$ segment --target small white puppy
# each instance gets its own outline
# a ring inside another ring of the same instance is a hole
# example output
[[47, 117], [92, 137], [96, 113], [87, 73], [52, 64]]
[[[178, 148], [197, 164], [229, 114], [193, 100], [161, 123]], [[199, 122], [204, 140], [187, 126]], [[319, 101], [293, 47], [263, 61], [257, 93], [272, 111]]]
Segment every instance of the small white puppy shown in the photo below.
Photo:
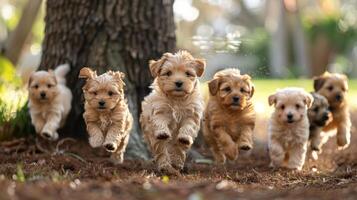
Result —
[[307, 114], [307, 111], [311, 106], [313, 102], [313, 96], [301, 88], [285, 88], [280, 90], [279, 90], [274, 94], [269, 97], [269, 105], [275, 105], [275, 110], [271, 117], [269, 125], [269, 139], [268, 137], [269, 153], [272, 166], [285, 167], [291, 169], [301, 170], [304, 164], [309, 136], [309, 122]]
[[29, 109], [31, 117], [31, 121], [35, 128], [36, 133], [49, 140], [58, 140], [58, 135], [57, 130], [64, 125], [67, 116], [70, 111], [71, 107], [72, 95], [71, 91], [66, 86], [66, 82], [65, 75], [69, 72], [70, 68], [68, 64], [64, 64], [57, 67], [54, 71], [50, 70], [48, 71], [39, 71], [32, 73], [29, 79], [28, 87], [29, 95]]

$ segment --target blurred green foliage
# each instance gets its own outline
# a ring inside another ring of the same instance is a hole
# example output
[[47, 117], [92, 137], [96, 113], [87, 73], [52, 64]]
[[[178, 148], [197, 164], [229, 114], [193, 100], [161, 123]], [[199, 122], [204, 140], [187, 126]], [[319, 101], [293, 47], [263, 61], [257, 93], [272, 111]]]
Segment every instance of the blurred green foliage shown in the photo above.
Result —
[[26, 102], [27, 98], [26, 92], [21, 86], [21, 79], [16, 75], [16, 71], [14, 67], [6, 58], [0, 57], [0, 141], [7, 139], [11, 137], [19, 137], [33, 132], [31, 125]]
[[254, 55], [258, 60], [257, 65], [257, 69], [255, 69], [255, 73], [254, 75], [258, 77], [268, 77], [269, 75], [269, 54], [268, 56], [269, 49], [269, 45], [270, 37], [267, 31], [263, 28], [257, 28], [250, 33], [246, 35], [242, 38], [242, 42], [240, 48], [239, 54], [242, 55]]
[[312, 19], [308, 18], [304, 20], [304, 27], [306, 32], [308, 36], [311, 41], [315, 41], [318, 37], [325, 36], [329, 41], [333, 47], [335, 51], [340, 52], [344, 52], [348, 50], [353, 46], [356, 41], [357, 37], [357, 27], [349, 23], [345, 20], [343, 16], [332, 15], [330, 16], [326, 16]]

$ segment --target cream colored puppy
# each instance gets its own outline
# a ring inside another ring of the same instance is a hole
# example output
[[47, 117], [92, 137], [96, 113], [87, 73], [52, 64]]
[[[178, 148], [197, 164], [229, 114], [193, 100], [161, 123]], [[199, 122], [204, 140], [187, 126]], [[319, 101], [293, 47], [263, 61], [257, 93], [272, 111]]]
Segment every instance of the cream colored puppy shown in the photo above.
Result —
[[109, 152], [113, 153], [111, 157], [112, 160], [115, 164], [122, 163], [124, 159], [124, 153], [129, 140], [129, 137], [132, 126], [133, 120], [131, 113], [129, 111], [127, 103], [124, 97], [124, 73], [109, 71], [99, 76], [89, 68], [85, 67], [80, 70], [79, 78], [85, 78], [86, 82], [82, 89], [85, 97], [85, 111], [83, 116], [86, 123], [89, 136], [89, 144], [93, 147], [98, 147], [102, 146]]
[[269, 105], [275, 105], [275, 110], [270, 118], [269, 129], [269, 142], [268, 140], [270, 158], [272, 166], [285, 167], [291, 169], [301, 170], [304, 164], [309, 136], [309, 120], [307, 115], [307, 111], [311, 106], [313, 102], [313, 98], [311, 94], [308, 93], [301, 88], [287, 88], [276, 91], [277, 92], [269, 97]]
[[158, 168], [165, 173], [172, 174], [177, 174], [183, 168], [187, 153], [194, 141], [200, 128], [200, 123], [204, 107], [204, 102], [199, 90], [199, 82], [198, 78], [204, 73], [205, 63], [203, 60], [194, 58], [187, 51], [180, 51], [175, 54], [166, 53], [158, 60], [150, 62], [150, 69], [151, 73], [154, 78], [154, 82], [152, 85], [153, 91], [146, 97], [142, 103], [142, 113], [140, 119], [142, 130], [146, 141], [153, 155]]
[[53, 72], [52, 70], [46, 71], [39, 71], [32, 73], [29, 79], [28, 87], [29, 95], [29, 106], [31, 121], [35, 128], [36, 133], [49, 140], [57, 140], [59, 136], [57, 130], [64, 125], [67, 116], [70, 111], [71, 107], [72, 95], [71, 91], [66, 86], [66, 82], [65, 75], [69, 72], [70, 68], [68, 64], [58, 66]]

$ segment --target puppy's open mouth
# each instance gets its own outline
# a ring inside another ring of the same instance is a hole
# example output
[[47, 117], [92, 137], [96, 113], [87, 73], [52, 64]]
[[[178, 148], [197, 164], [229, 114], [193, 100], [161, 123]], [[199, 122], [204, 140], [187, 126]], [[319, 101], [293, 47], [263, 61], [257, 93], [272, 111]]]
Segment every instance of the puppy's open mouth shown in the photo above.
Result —
[[294, 120], [290, 120], [290, 119], [286, 121], [290, 124], [296, 122]]
[[104, 106], [98, 106], [98, 109], [101, 110], [105, 110], [107, 108]]

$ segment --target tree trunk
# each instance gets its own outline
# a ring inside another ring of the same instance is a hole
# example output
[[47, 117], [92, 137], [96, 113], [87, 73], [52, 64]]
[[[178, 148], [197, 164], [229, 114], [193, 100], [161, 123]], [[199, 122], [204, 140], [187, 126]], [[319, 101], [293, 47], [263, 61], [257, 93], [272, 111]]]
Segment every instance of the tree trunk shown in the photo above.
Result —
[[165, 52], [175, 50], [175, 28], [173, 14], [173, 0], [72, 0], [47, 0], [45, 23], [46, 23], [42, 57], [40, 68], [44, 69], [53, 68], [62, 63], [67, 63], [71, 64], [71, 70], [67, 77], [67, 84], [73, 92], [72, 110], [65, 126], [62, 130], [62, 134], [70, 134], [75, 137], [86, 136], [85, 125], [82, 117], [83, 109], [82, 82], [77, 78], [80, 69], [85, 66], [95, 69], [100, 74], [108, 70], [118, 70], [126, 74], [126, 96], [128, 100], [130, 110], [134, 117], [134, 126], [126, 155], [132, 158], [148, 158], [146, 147], [143, 143], [138, 124], [138, 117], [141, 110], [141, 100], [151, 91], [148, 87], [152, 80], [148, 67], [148, 61], [159, 57]]
[[271, 65], [270, 70], [272, 77], [285, 77], [289, 74], [287, 69], [288, 61], [287, 33], [286, 20], [286, 13], [283, 0], [271, 0], [267, 3], [269, 7], [269, 13], [267, 19], [267, 27], [271, 35], [270, 48], [269, 53], [270, 51], [270, 61]]

